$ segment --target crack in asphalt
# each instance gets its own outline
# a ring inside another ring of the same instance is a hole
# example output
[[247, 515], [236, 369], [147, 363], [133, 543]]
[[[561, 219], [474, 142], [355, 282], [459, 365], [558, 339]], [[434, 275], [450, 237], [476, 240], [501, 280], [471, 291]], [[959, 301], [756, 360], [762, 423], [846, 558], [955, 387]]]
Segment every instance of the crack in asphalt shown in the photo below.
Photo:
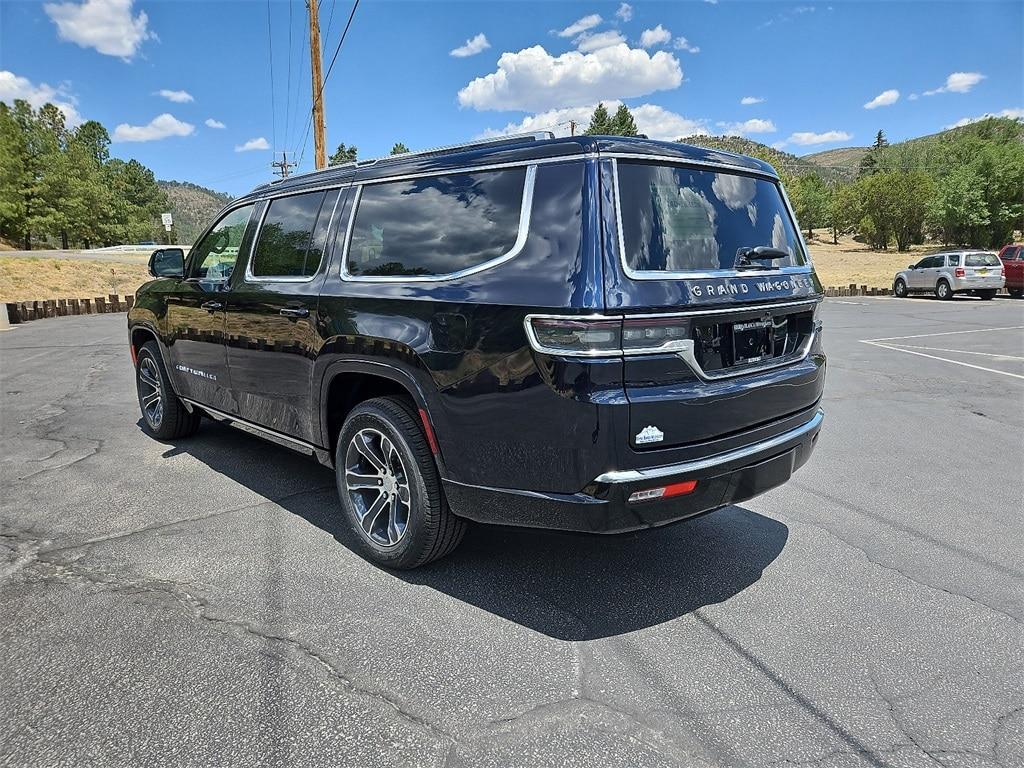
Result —
[[62, 582], [82, 580], [103, 590], [138, 595], [148, 593], [158, 594], [169, 598], [197, 620], [229, 634], [233, 630], [249, 637], [284, 646], [327, 673], [329, 677], [349, 692], [370, 699], [391, 709], [402, 721], [427, 730], [439, 740], [457, 742], [456, 736], [422, 716], [410, 711], [403, 702], [384, 692], [362, 686], [318, 649], [303, 640], [269, 631], [250, 621], [217, 616], [212, 613], [213, 608], [206, 600], [188, 591], [189, 584], [163, 579], [126, 577], [97, 567], [87, 567], [76, 561], [68, 563], [37, 557], [36, 565], [52, 572], [43, 576]]
[[795, 522], [820, 530], [837, 541], [861, 554], [867, 562], [883, 570], [895, 573], [912, 583], [933, 591], [947, 595], [951, 597], [963, 599], [976, 606], [1009, 619], [1019, 625], [1023, 623], [1020, 618], [986, 602], [962, 593], [952, 591], [912, 576], [897, 566], [884, 563], [876, 559], [862, 547], [850, 541], [825, 525], [807, 520], [801, 517], [792, 517]]

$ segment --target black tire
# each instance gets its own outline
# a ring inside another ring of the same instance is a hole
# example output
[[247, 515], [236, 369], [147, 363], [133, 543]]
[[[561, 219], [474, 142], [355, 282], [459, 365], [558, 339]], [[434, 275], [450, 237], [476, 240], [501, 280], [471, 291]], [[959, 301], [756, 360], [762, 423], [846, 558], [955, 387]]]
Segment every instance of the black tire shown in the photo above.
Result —
[[[144, 431], [152, 437], [162, 440], [175, 439], [190, 436], [198, 430], [202, 418], [197, 411], [189, 412], [182, 401], [175, 394], [163, 363], [162, 357], [156, 341], [151, 341], [144, 344], [138, 352], [136, 362], [136, 384]], [[155, 395], [160, 405], [159, 412], [153, 408]], [[152, 382], [158, 380], [159, 386], [155, 386]]]
[[1024, 289], [1020, 288], [1007, 288], [1010, 297], [1017, 299], [1021, 298], [1024, 294]]
[[941, 300], [950, 300], [955, 296], [949, 284], [945, 279], [941, 279], [936, 283], [935, 293], [936, 297]]
[[[356, 406], [345, 420], [335, 446], [336, 483], [344, 515], [361, 552], [367, 559], [386, 567], [397, 569], [412, 569], [447, 555], [461, 542], [467, 526], [466, 521], [454, 515], [448, 507], [434, 458], [415, 412], [407, 402], [399, 398], [383, 397], [365, 401]], [[369, 447], [378, 464], [383, 456], [387, 468], [374, 470], [375, 463], [356, 444]], [[348, 481], [351, 476], [369, 478], [362, 488]], [[393, 447], [395, 454], [381, 447], [385, 437]], [[383, 507], [373, 514], [376, 503], [384, 498]], [[408, 504], [402, 500], [402, 488], [409, 497]], [[406, 521], [399, 531], [403, 513]], [[367, 521], [367, 531], [361, 521]]]
[[898, 278], [894, 283], [894, 287], [893, 289], [895, 297], [903, 298], [907, 297], [908, 293], [907, 285], [902, 278]]
[[997, 290], [991, 289], [987, 289], [978, 291], [978, 294], [982, 300], [993, 300], [997, 294]]

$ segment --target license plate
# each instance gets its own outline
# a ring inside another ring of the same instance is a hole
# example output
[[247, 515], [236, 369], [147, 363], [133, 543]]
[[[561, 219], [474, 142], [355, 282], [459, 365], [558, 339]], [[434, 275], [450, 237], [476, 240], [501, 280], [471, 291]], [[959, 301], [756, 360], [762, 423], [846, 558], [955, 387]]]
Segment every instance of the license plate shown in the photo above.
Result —
[[977, 271], [978, 275], [984, 276], [988, 275], [988, 269], [986, 268], [982, 268]]
[[733, 331], [734, 364], [757, 362], [772, 357], [773, 337], [771, 332], [773, 325], [771, 318], [734, 324]]

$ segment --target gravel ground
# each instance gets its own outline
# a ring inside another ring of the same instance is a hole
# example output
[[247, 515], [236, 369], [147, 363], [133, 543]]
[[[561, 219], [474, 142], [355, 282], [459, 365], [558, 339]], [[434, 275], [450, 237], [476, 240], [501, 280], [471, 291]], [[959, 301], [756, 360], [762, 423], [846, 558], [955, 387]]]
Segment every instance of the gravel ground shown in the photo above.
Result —
[[43, 319], [0, 335], [0, 765], [707, 766], [1019, 766], [1024, 764], [1024, 580], [1022, 514], [1024, 495], [1024, 301], [828, 300], [823, 310], [830, 364], [825, 424], [816, 454], [789, 484], [745, 504], [658, 531], [607, 539], [476, 526], [453, 557], [412, 573], [388, 573], [351, 552], [338, 520], [332, 473], [307, 459], [212, 422], [191, 439], [163, 445], [140, 431], [123, 315]]

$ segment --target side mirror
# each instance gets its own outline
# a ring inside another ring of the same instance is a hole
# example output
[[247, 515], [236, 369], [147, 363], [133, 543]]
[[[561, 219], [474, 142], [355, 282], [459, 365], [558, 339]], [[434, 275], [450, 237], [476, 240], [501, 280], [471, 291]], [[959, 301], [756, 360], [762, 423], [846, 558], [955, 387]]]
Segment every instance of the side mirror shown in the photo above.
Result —
[[168, 248], [154, 251], [149, 259], [148, 270], [153, 277], [173, 277], [182, 278], [184, 271], [184, 251], [179, 248]]
[[917, 268], [915, 264], [911, 264], [907, 266], [909, 267], [908, 268], [912, 270]]

